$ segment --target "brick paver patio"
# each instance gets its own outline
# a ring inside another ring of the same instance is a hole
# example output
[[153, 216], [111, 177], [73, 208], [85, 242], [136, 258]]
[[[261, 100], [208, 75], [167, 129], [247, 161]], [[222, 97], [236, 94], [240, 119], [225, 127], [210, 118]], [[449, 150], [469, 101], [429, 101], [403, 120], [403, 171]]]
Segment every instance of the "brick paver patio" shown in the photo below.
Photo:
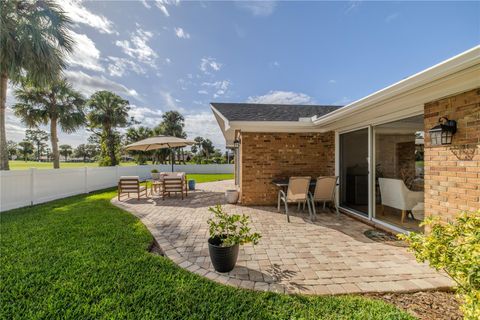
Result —
[[231, 180], [210, 183], [197, 184], [199, 190], [190, 193], [185, 200], [175, 197], [165, 199], [155, 198], [139, 201], [132, 199], [119, 202], [114, 198], [112, 203], [125, 209], [139, 217], [150, 231], [166, 255], [181, 267], [218, 282], [245, 288], [290, 293], [323, 294], [337, 294], [367, 292], [387, 292], [410, 291], [445, 288], [453, 285], [450, 279], [425, 265], [418, 264], [412, 255], [404, 248], [374, 241], [366, 237], [363, 232], [372, 228], [343, 214], [338, 217], [331, 213], [317, 212], [318, 219], [313, 223], [308, 220], [308, 213], [295, 212], [288, 224], [285, 215], [276, 212], [276, 207], [249, 207], [225, 204], [227, 211], [231, 213], [247, 214], [251, 217], [253, 229], [262, 234], [262, 238], [257, 246], [247, 245], [241, 247], [237, 264], [234, 270], [227, 274], [223, 274], [215, 272], [209, 258], [207, 241], [208, 237], [208, 227], [206, 222], [210, 215], [208, 207], [220, 203], [224, 205], [224, 190], [234, 187]]

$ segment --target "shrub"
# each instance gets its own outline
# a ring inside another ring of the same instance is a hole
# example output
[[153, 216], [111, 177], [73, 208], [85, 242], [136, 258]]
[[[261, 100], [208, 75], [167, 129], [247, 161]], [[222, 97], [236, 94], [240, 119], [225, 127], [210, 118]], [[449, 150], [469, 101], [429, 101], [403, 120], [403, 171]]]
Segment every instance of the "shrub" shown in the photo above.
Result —
[[407, 242], [414, 253], [418, 261], [423, 262], [428, 261], [432, 267], [438, 270], [442, 270], [448, 274], [457, 284], [457, 292], [462, 298], [463, 302], [461, 308], [464, 314], [465, 319], [471, 320], [476, 319], [480, 319], [480, 210], [473, 212], [462, 212], [453, 222], [443, 223], [439, 221], [438, 217], [426, 219], [422, 224], [430, 228], [430, 232], [426, 234], [411, 233], [408, 235], [399, 235], [399, 237]]
[[243, 244], [250, 243], [257, 244], [261, 236], [259, 233], [250, 233], [251, 229], [249, 226], [250, 219], [248, 216], [235, 214], [230, 215], [224, 211], [221, 205], [217, 205], [214, 207], [210, 207], [209, 210], [214, 214], [214, 218], [208, 219], [210, 237], [220, 239], [222, 247], [228, 247], [237, 244]]
[[156, 169], [152, 169], [151, 172], [152, 173], [158, 173], [160, 172]]

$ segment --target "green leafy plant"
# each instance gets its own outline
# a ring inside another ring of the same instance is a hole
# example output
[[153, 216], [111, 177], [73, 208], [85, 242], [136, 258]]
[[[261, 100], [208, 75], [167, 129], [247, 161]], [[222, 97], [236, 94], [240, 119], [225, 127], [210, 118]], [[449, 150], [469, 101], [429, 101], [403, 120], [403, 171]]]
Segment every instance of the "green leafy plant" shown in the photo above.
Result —
[[156, 169], [152, 169], [151, 172], [152, 173], [158, 173], [160, 172]]
[[247, 215], [230, 214], [226, 213], [221, 205], [217, 205], [214, 207], [210, 207], [208, 210], [214, 214], [213, 218], [208, 219], [210, 237], [219, 239], [221, 242], [220, 246], [225, 247], [234, 246], [232, 245], [250, 243], [257, 244], [261, 236], [259, 233], [252, 233], [249, 225], [250, 219]]
[[408, 235], [399, 235], [399, 237], [407, 242], [414, 253], [418, 261], [423, 262], [428, 261], [432, 267], [438, 270], [442, 270], [450, 276], [457, 284], [457, 292], [462, 298], [463, 302], [461, 307], [466, 320], [480, 319], [480, 209], [475, 212], [463, 212], [453, 221], [446, 223], [441, 221], [437, 218], [428, 218], [422, 224], [430, 231], [426, 234], [411, 233]]

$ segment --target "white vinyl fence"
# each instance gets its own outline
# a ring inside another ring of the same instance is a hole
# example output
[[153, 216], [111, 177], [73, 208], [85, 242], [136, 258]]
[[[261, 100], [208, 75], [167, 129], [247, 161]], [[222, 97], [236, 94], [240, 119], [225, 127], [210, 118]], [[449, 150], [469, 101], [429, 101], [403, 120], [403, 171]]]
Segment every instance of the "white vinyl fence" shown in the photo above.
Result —
[[[130, 175], [139, 176], [142, 180], [150, 177], [150, 170], [155, 169], [166, 172], [171, 171], [171, 165], [142, 165], [137, 166], [96, 167], [63, 169], [36, 169], [12, 171], [0, 171], [0, 212], [12, 209], [45, 202], [70, 196], [116, 186], [120, 176], [125, 176]], [[209, 165], [174, 165], [174, 171], [179, 172], [185, 172], [188, 174], [209, 174], [232, 173], [234, 169], [233, 164], [213, 164]]]

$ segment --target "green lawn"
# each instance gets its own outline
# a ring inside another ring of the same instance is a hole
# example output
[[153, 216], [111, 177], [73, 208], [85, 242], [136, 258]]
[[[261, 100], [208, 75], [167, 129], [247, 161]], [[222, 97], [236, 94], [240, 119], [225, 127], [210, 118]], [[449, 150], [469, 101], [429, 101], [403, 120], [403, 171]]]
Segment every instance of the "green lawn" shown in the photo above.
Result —
[[[383, 302], [357, 296], [321, 297], [295, 296], [247, 291], [218, 284], [181, 269], [166, 258], [149, 253], [147, 249], [152, 241], [152, 236], [140, 221], [130, 214], [110, 204], [110, 199], [115, 196], [115, 191], [107, 190], [91, 194], [75, 196], [32, 207], [13, 210], [1, 214], [0, 235], [0, 318], [7, 319], [100, 319], [340, 319], [414, 319], [408, 315]], [[199, 182], [217, 180], [219, 176], [198, 175], [194, 177]]]

